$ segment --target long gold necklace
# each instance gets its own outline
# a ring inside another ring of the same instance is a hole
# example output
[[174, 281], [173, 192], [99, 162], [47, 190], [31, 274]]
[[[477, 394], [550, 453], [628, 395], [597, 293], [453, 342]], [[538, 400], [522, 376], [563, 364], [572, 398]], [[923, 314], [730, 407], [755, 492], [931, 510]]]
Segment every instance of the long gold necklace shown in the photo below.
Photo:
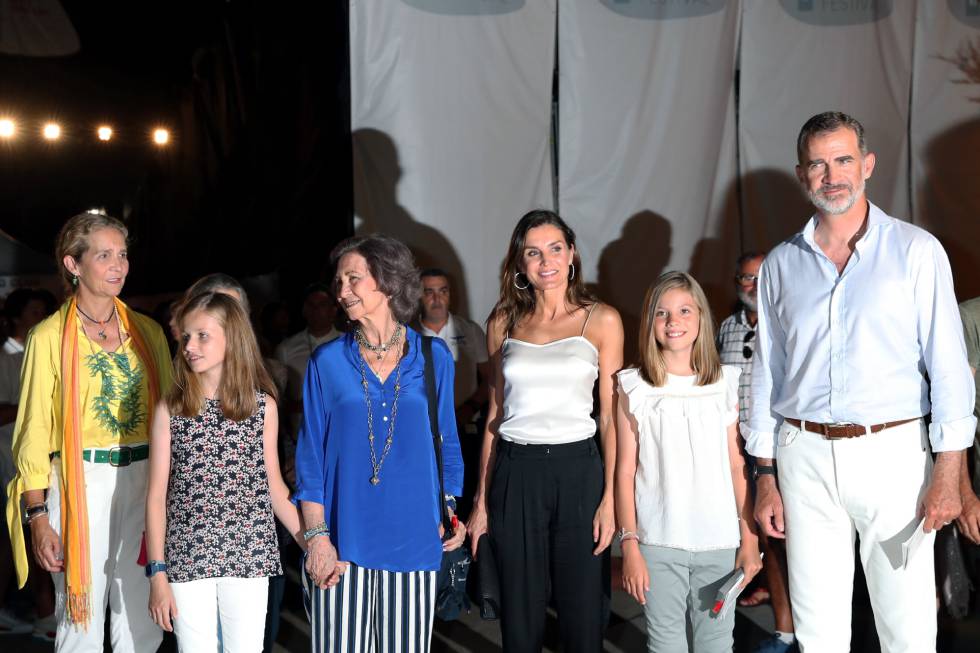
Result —
[[374, 445], [373, 410], [368, 381], [366, 374], [364, 357], [363, 354], [360, 358], [360, 366], [361, 378], [367, 410], [368, 435], [372, 473], [370, 483], [377, 486], [380, 482], [380, 475], [381, 469], [392, 445], [400, 388], [401, 364], [402, 356], [399, 357], [394, 371], [396, 375], [392, 404], [391, 415], [388, 421], [388, 431], [384, 446], [379, 461], [377, 457]]

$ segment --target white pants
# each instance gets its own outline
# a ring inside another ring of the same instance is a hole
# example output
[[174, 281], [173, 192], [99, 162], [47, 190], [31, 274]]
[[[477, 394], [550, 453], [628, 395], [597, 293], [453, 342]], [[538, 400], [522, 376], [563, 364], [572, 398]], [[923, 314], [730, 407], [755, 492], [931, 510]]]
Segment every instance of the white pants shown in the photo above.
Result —
[[[268, 577], [242, 578], [220, 577], [171, 584], [176, 603], [178, 615], [173, 624], [180, 653], [210, 652], [223, 650], [231, 653], [262, 652], [268, 597]], [[219, 618], [220, 620], [221, 648], [219, 648]]]
[[865, 436], [832, 441], [783, 423], [779, 433], [778, 478], [785, 509], [790, 592], [796, 635], [803, 653], [843, 653], [849, 651], [854, 560], [855, 533], [860, 535], [860, 553], [883, 653], [927, 653], [936, 651], [936, 594], [933, 561], [934, 534], [929, 534], [904, 570], [901, 544], [912, 535], [919, 522], [918, 509], [931, 477], [932, 465], [925, 425], [921, 420]]
[[[60, 653], [102, 653], [106, 609], [110, 609], [110, 639], [113, 653], [155, 652], [162, 641], [162, 632], [148, 614], [149, 585], [142, 566], [138, 564], [145, 522], [146, 483], [148, 472], [146, 461], [139, 461], [125, 467], [114, 467], [105, 463], [83, 462], [87, 499], [92, 580], [92, 618], [87, 630], [73, 625], [66, 619], [65, 573], [52, 574], [55, 588], [57, 628], [55, 649]], [[49, 521], [59, 536], [61, 530], [60, 459], [52, 459], [48, 496]]]

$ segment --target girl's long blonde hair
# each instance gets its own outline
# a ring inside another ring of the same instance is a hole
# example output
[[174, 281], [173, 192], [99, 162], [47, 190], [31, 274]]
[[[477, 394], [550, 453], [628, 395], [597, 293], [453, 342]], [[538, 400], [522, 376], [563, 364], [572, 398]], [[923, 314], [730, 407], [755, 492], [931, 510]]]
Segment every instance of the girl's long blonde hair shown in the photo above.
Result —
[[662, 297], [668, 290], [679, 289], [689, 292], [696, 304], [699, 312], [699, 332], [694, 342], [691, 357], [691, 365], [697, 376], [696, 385], [707, 385], [718, 381], [721, 375], [721, 365], [715, 342], [713, 321], [710, 309], [702, 288], [689, 273], [678, 271], [672, 271], [662, 274], [646, 293], [643, 305], [639, 336], [640, 362], [638, 366], [642, 377], [654, 386], [663, 386], [666, 382], [666, 366], [660, 345], [656, 339], [656, 311]]
[[[201, 310], [212, 316], [221, 326], [224, 331], [226, 348], [218, 394], [224, 416], [235, 421], [241, 421], [257, 412], [256, 390], [261, 391], [274, 399], [278, 399], [276, 388], [264, 365], [254, 332], [242, 307], [234, 298], [220, 292], [205, 292], [192, 297], [182, 304], [176, 317], [177, 324], [182, 327], [184, 319], [193, 312]], [[199, 416], [203, 408], [205, 397], [197, 374], [192, 371], [181, 351], [176, 357], [174, 383], [167, 397], [167, 404], [172, 414], [187, 417]]]

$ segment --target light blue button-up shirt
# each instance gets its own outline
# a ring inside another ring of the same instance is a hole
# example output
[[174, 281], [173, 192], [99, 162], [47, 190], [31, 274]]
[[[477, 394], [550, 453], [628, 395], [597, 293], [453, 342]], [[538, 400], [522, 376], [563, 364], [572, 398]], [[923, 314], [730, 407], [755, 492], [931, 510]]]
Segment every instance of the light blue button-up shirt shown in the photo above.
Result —
[[931, 414], [930, 437], [933, 451], [954, 451], [970, 447], [975, 433], [974, 394], [948, 258], [940, 243], [927, 231], [891, 217], [869, 202], [868, 226], [841, 275], [813, 239], [819, 216], [813, 216], [802, 231], [774, 249], [766, 258], [760, 271], [758, 320], [749, 419], [741, 428], [751, 455], [775, 459], [776, 432], [784, 417], [823, 423], [849, 422], [867, 426]]

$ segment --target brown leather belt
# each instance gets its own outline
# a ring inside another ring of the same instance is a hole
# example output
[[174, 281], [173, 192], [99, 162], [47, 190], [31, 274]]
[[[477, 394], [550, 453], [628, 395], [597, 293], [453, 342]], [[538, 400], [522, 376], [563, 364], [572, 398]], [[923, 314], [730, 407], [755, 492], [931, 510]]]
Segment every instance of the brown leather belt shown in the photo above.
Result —
[[[828, 439], [844, 439], [858, 437], [866, 435], [865, 426], [858, 424], [845, 423], [833, 424], [826, 424], [808, 421], [803, 421], [793, 418], [785, 418], [785, 422], [797, 428], [822, 435]], [[921, 419], [919, 417], [871, 425], [868, 432], [875, 433]]]

